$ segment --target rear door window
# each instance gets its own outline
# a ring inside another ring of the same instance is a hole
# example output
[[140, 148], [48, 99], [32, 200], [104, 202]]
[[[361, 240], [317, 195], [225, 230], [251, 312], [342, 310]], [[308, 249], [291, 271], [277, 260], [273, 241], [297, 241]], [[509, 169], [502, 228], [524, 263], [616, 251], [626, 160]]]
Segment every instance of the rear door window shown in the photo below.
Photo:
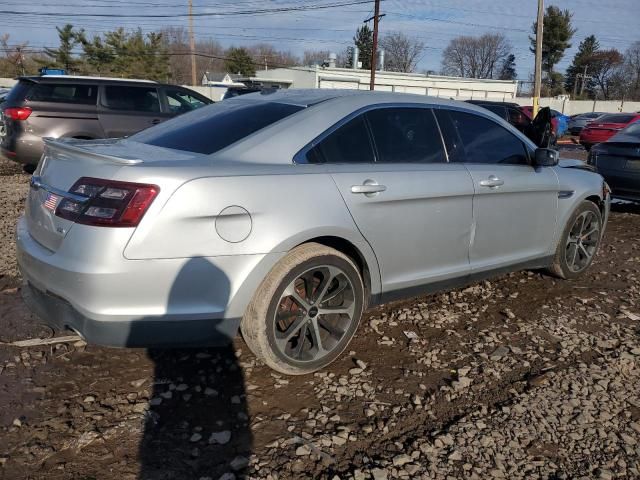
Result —
[[201, 109], [173, 119], [162, 124], [134, 135], [130, 139], [143, 143], [161, 147], [204, 154], [212, 154], [280, 120], [301, 110], [302, 106], [271, 102], [250, 103], [229, 101], [224, 102]]
[[374, 153], [364, 115], [359, 115], [329, 134], [329, 135], [308, 152], [306, 160], [310, 163], [370, 163], [374, 162]]
[[366, 113], [370, 125], [378, 156], [376, 162], [391, 163], [436, 163], [445, 162], [446, 158], [439, 130], [432, 111], [424, 108], [382, 108]]
[[514, 134], [495, 122], [479, 115], [451, 110], [438, 110], [438, 119], [444, 127], [447, 137], [452, 136], [448, 143], [453, 146], [454, 151], [450, 153], [450, 161], [457, 162], [491, 164], [528, 165], [528, 155], [523, 142]]
[[75, 104], [96, 105], [98, 85], [62, 83], [58, 84], [50, 83], [35, 83], [26, 95], [26, 100], [37, 102], [46, 102]]
[[103, 98], [102, 102], [104, 106], [112, 110], [141, 112], [146, 113], [153, 113], [160, 112], [160, 105], [157, 88], [154, 87], [107, 85], [104, 88]]

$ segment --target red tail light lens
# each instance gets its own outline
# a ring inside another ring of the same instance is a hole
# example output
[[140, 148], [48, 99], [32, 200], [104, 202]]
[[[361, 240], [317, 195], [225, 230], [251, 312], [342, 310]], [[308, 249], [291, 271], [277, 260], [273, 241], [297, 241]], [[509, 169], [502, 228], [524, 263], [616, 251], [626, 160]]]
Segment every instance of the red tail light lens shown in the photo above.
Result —
[[14, 107], [12, 108], [8, 108], [4, 109], [4, 116], [9, 118], [13, 120], [22, 121], [26, 120], [32, 113], [32, 109], [28, 107]]
[[87, 225], [113, 227], [136, 227], [161, 189], [155, 185], [115, 181], [86, 177], [82, 177], [72, 186], [70, 193], [89, 198], [84, 203], [65, 197], [56, 207], [55, 214], [60, 217], [78, 223]]

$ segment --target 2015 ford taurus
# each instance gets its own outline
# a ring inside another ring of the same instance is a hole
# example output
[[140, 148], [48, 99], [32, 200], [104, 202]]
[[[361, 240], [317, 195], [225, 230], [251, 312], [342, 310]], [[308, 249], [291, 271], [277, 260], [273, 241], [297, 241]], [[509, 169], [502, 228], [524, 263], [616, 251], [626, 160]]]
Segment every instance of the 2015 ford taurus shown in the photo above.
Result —
[[573, 278], [588, 269], [601, 241], [609, 210], [609, 190], [600, 175], [582, 168], [561, 168], [556, 150], [538, 149], [518, 131], [487, 110], [469, 104], [411, 95], [349, 91], [301, 90], [243, 96], [195, 111], [125, 139], [98, 141], [50, 141], [32, 179], [25, 212], [17, 227], [18, 259], [25, 283], [23, 292], [26, 303], [47, 322], [77, 331], [90, 342], [115, 346], [160, 346], [209, 345], [231, 340], [240, 329], [250, 349], [269, 366], [281, 372], [300, 375], [326, 366], [344, 350], [355, 333], [364, 310], [375, 304], [466, 283], [501, 272], [544, 266], [561, 278]]

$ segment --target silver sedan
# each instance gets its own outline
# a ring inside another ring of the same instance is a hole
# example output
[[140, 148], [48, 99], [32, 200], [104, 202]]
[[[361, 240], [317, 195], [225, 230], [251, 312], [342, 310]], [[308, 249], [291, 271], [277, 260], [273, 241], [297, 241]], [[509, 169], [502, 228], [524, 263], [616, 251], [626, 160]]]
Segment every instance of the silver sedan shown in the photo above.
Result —
[[340, 355], [354, 335], [364, 310], [377, 304], [472, 282], [498, 273], [525, 268], [546, 268], [558, 277], [572, 278], [587, 270], [597, 252], [609, 212], [609, 189], [601, 177], [578, 162], [559, 163], [556, 151], [536, 148], [527, 138], [491, 112], [469, 104], [421, 96], [350, 91], [298, 90], [248, 95], [206, 107], [124, 139], [100, 141], [50, 140], [32, 180], [25, 213], [17, 227], [18, 260], [24, 278], [24, 300], [46, 322], [79, 332], [87, 341], [112, 346], [155, 346], [214, 345], [231, 340], [239, 330], [254, 353], [274, 370], [300, 375], [324, 367]]

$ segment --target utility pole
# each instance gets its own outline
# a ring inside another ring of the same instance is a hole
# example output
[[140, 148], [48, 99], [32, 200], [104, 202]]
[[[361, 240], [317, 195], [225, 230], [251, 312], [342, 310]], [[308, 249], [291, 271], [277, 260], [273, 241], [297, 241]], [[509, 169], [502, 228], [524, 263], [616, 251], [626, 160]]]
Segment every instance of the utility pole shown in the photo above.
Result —
[[588, 76], [587, 75], [587, 65], [585, 65], [584, 70], [584, 72], [581, 77], [581, 86], [580, 93], [581, 97], [584, 91], [586, 81], [592, 77]]
[[542, 59], [543, 23], [544, 17], [544, 0], [538, 0], [538, 9], [537, 20], [536, 39], [535, 68], [533, 106], [533, 119], [537, 115], [539, 107], [539, 103], [541, 87], [541, 79], [542, 71], [541, 67]]
[[370, 86], [370, 90], [374, 91], [375, 81], [375, 76], [377, 55], [378, 39], [378, 30], [380, 14], [380, 0], [375, 0], [375, 7], [373, 21], [374, 21], [373, 38], [373, 43], [371, 57], [371, 63]]
[[193, 27], [193, 11], [192, 13], [193, 5], [193, 0], [189, 0], [188, 6], [189, 22], [190, 51], [191, 55], [192, 84], [194, 87], [197, 83], [195, 47], [195, 43]]

